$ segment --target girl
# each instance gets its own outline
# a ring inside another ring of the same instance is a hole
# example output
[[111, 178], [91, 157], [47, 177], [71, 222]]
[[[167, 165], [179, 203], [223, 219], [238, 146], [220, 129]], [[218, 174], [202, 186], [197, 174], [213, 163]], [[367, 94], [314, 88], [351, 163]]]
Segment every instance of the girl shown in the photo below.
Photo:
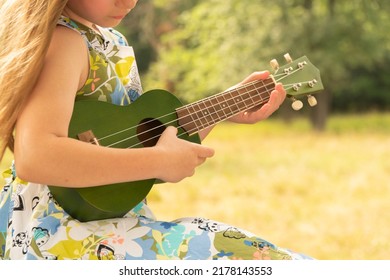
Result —
[[[202, 218], [182, 218], [171, 222], [157, 221], [147, 205], [141, 202], [122, 218], [115, 218], [82, 223], [71, 216], [58, 204], [51, 194], [48, 185], [53, 185], [76, 188], [156, 178], [169, 182], [177, 182], [194, 174], [195, 168], [213, 156], [214, 151], [210, 148], [179, 139], [175, 127], [167, 127], [154, 147], [135, 149], [117, 149], [88, 144], [68, 137], [68, 128], [75, 100], [92, 99], [125, 105], [134, 101], [142, 92], [133, 51], [119, 33], [112, 29], [135, 7], [137, 0], [0, 0], [0, 41], [2, 45], [0, 53], [0, 89], [1, 157], [7, 145], [14, 151], [14, 165], [4, 173], [6, 183], [0, 195], [0, 258], [9, 259], [301, 259], [305, 256], [278, 247], [244, 230], [228, 225]], [[232, 117], [230, 121], [241, 123], [254, 123], [266, 118], [280, 106], [286, 96], [282, 85], [277, 84], [268, 103], [257, 110], [245, 112]], [[269, 77], [267, 72], [255, 72], [241, 83]], [[118, 66], [119, 59], [125, 59], [128, 64], [125, 76]], [[210, 132], [210, 128], [199, 133], [202, 139]]]

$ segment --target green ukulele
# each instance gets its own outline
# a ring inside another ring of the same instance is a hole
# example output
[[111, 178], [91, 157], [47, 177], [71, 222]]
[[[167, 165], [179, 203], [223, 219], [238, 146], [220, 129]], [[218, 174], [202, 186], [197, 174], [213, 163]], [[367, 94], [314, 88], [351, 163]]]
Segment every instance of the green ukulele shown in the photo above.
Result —
[[[277, 82], [282, 82], [289, 98], [294, 99], [293, 108], [297, 110], [304, 106], [302, 102], [294, 98], [308, 94], [310, 106], [316, 105], [316, 100], [310, 93], [323, 89], [319, 72], [305, 56], [294, 61], [286, 54], [287, 65], [279, 67], [276, 60], [271, 61], [271, 66], [275, 69], [275, 73], [265, 80], [257, 80], [184, 106], [175, 96], [165, 90], [153, 90], [145, 93], [129, 106], [118, 106], [110, 103], [98, 101], [76, 101], [69, 129], [69, 137], [107, 147], [124, 148], [139, 148], [152, 146], [156, 144], [161, 134], [167, 126], [174, 126], [178, 128], [178, 137], [193, 142], [200, 143], [198, 132], [203, 129], [225, 120], [238, 113], [261, 105], [267, 102]], [[49, 186], [51, 193], [59, 204], [73, 217], [81, 221], [86, 221], [120, 217], [124, 215], [145, 198], [157, 180], [155, 179], [81, 188], [74, 188], [55, 186]]]

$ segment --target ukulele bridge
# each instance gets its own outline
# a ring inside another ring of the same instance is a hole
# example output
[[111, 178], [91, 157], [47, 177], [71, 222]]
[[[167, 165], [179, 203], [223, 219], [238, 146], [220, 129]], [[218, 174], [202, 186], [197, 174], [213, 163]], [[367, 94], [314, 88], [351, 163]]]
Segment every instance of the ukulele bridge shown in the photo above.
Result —
[[100, 146], [98, 139], [97, 139], [92, 131], [93, 130], [90, 130], [77, 134], [78, 139], [84, 142], [85, 142], [97, 145], [98, 146]]

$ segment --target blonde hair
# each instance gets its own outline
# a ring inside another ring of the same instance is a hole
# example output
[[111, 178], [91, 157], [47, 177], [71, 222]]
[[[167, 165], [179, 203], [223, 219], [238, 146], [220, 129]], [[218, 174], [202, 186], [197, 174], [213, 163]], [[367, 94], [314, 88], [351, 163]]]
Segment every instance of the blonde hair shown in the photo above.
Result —
[[55, 26], [68, 0], [0, 0], [0, 160], [1, 160], [8, 145], [13, 151], [13, 133], [18, 116], [38, 78]]

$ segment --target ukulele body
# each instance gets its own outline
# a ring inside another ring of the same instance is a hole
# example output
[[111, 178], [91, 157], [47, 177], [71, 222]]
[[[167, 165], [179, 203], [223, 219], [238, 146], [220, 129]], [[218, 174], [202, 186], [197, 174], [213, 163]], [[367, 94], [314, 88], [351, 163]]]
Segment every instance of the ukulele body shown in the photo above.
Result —
[[[161, 134], [167, 126], [174, 126], [178, 128], [178, 137], [192, 142], [201, 143], [197, 134], [189, 136], [178, 124], [175, 109], [183, 105], [173, 94], [163, 90], [153, 90], [144, 93], [133, 103], [127, 106], [120, 106], [105, 102], [84, 100], [75, 102], [74, 109], [70, 124], [68, 136], [75, 139], [80, 139], [79, 135], [89, 131], [95, 138], [92, 142], [99, 145], [117, 148], [138, 148], [154, 146], [157, 142]], [[73, 217], [83, 222], [94, 220], [122, 217], [146, 197], [152, 187], [156, 183], [156, 179], [144, 180], [81, 188], [74, 188], [54, 186], [49, 186], [51, 193], [64, 210]]]

